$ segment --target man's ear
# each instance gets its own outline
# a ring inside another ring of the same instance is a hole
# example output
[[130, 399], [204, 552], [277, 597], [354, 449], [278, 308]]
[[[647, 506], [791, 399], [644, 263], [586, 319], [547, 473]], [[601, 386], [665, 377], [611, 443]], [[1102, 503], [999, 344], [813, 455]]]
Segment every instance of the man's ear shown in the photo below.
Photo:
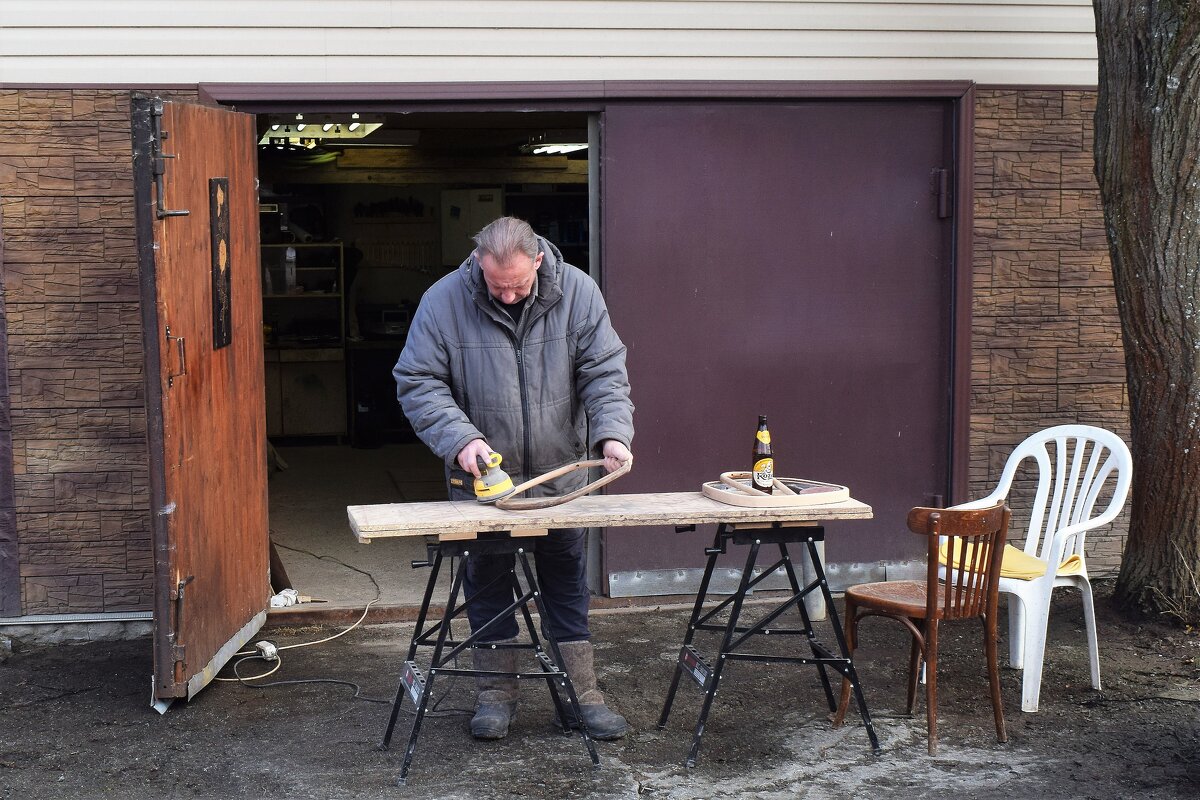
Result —
[[544, 252], [539, 251], [539, 252], [534, 261], [535, 270], [539, 268], [543, 260]]

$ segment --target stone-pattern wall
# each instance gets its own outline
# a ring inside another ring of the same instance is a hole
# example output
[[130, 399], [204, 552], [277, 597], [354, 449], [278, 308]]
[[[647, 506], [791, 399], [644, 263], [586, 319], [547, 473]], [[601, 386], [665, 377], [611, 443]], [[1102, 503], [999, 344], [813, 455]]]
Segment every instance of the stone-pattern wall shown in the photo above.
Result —
[[[995, 485], [1012, 448], [1031, 433], [1054, 424], [1085, 423], [1111, 429], [1128, 441], [1128, 412], [1122, 344], [1099, 194], [1093, 171], [1093, 116], [1097, 97], [1094, 91], [978, 89], [976, 94], [974, 272], [970, 496], [985, 496]], [[1094, 576], [1117, 570], [1128, 526], [1128, 509], [1109, 529], [1088, 535], [1088, 569]], [[1013, 500], [1014, 532], [1020, 542], [1029, 523], [1020, 501], [1031, 494], [1026, 476]]]
[[13, 481], [22, 614], [71, 613], [151, 609], [153, 564], [150, 533], [142, 342], [133, 209], [129, 92], [118, 90], [0, 90], [0, 212], [4, 234], [3, 277], [7, 333]]

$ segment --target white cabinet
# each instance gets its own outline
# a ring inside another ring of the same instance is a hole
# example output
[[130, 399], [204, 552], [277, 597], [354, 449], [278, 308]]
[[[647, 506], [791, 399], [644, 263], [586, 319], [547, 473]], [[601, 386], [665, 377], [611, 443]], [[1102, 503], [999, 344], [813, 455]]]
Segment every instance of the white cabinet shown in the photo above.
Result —
[[440, 199], [442, 264], [447, 267], [457, 267], [473, 249], [472, 237], [489, 222], [503, 215], [503, 188], [496, 187], [477, 189], [450, 189], [442, 191]]

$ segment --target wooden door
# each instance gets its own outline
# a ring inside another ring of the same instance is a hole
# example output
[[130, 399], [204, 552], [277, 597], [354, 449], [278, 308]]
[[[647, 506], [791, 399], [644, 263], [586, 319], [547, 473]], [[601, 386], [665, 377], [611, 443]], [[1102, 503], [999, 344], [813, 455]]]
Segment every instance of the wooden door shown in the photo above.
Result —
[[[830, 528], [827, 560], [866, 562], [919, 558], [924, 551], [904, 527], [907, 510], [948, 494], [950, 475], [952, 315], [952, 223], [939, 215], [936, 170], [949, 167], [951, 102], [933, 100], [612, 104], [603, 115], [602, 159], [604, 291], [616, 329], [627, 345], [636, 427], [634, 472], [617, 487], [622, 492], [695, 490], [725, 470], [748, 470], [758, 414], [768, 415], [779, 475], [841, 483], [874, 508], [875, 520]], [[710, 535], [618, 530], [606, 535], [607, 574], [697, 566]]]
[[269, 594], [265, 417], [254, 117], [218, 108], [136, 97], [133, 106], [134, 160], [146, 371], [146, 388], [155, 568], [154, 698], [162, 702], [194, 696], [264, 622]]

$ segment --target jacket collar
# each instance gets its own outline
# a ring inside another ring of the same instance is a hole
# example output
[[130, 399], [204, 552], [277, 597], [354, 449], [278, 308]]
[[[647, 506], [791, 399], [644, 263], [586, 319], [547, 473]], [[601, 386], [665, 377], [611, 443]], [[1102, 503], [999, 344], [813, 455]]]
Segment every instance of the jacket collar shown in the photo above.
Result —
[[[561, 278], [565, 265], [560, 251], [555, 245], [538, 235], [539, 248], [544, 255], [537, 273], [534, 302], [527, 308], [524, 317], [530, 323], [542, 315], [562, 298]], [[507, 327], [513, 327], [512, 322], [495, 308], [489, 296], [480, 265], [473, 251], [459, 267], [459, 274], [475, 304], [485, 311], [490, 318]]]

